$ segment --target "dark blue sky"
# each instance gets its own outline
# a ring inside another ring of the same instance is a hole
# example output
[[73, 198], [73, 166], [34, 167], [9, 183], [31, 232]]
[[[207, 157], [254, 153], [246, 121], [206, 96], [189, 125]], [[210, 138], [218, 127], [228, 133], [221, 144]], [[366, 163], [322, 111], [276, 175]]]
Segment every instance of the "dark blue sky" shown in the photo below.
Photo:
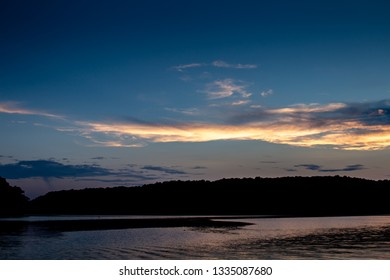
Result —
[[304, 175], [337, 174], [381, 179], [389, 177], [390, 115], [390, 26], [389, 1], [94, 1], [1, 1], [0, 3], [0, 122], [0, 175], [21, 186], [31, 197], [52, 190], [73, 187], [131, 185], [174, 179], [217, 179], [223, 177]]

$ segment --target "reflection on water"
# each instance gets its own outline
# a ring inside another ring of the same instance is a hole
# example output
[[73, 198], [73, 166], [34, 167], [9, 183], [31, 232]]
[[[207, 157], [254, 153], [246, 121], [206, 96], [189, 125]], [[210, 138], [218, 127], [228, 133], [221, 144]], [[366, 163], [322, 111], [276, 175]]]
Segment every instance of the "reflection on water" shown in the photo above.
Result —
[[239, 242], [233, 245], [239, 250], [243, 252], [251, 252], [246, 256], [254, 257], [259, 256], [263, 259], [390, 259], [390, 229], [387, 227], [376, 228], [364, 227], [366, 228], [348, 229], [333, 229], [322, 232], [318, 231], [307, 235], [297, 236], [290, 236], [282, 238], [271, 238], [267, 240], [262, 239], [252, 240], [248, 240], [245, 242]]
[[0, 230], [0, 259], [390, 259], [390, 216], [373, 216], [369, 217], [345, 217], [238, 219], [253, 224], [241, 227], [188, 227], [166, 228], [147, 228], [112, 230], [56, 232], [30, 226], [4, 230]]

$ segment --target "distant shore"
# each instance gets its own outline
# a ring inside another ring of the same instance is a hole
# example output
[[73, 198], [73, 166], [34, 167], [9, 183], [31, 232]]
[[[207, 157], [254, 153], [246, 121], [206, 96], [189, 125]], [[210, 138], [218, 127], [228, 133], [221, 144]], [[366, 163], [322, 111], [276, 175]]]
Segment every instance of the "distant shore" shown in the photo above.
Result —
[[26, 214], [49, 215], [100, 215], [104, 214], [121, 215], [227, 215], [233, 214], [244, 215], [272, 215], [305, 216], [376, 215], [390, 213], [390, 207], [388, 200], [390, 193], [390, 180], [378, 181], [357, 178], [334, 176], [319, 176], [317, 177], [245, 178], [222, 179], [215, 181], [170, 181], [135, 187], [127, 187], [99, 188], [50, 192], [29, 202]]
[[[187, 218], [197, 216], [207, 216], [260, 215], [292, 217], [318, 216], [344, 216], [381, 215], [390, 213], [390, 205], [387, 200], [390, 195], [390, 180], [377, 181], [358, 178], [334, 176], [317, 176], [313, 177], [247, 178], [235, 178], [212, 181], [199, 180], [195, 181], [170, 181], [135, 187], [90, 188], [77, 190], [54, 191], [30, 201], [22, 195], [23, 191], [16, 187], [11, 187], [3, 178], [0, 183], [5, 194], [9, 192], [18, 194], [14, 200], [10, 194], [0, 197], [7, 202], [0, 205], [0, 216], [7, 217], [29, 215], [148, 215], [176, 216], [187, 215]], [[141, 227], [140, 222], [111, 222], [105, 221], [101, 227]], [[158, 222], [145, 221], [143, 226], [155, 226]], [[99, 228], [100, 224], [90, 221], [90, 228]], [[82, 228], [85, 226], [66, 226], [66, 228]], [[173, 221], [165, 222], [168, 227]], [[160, 226], [165, 226], [160, 222]]]
[[[69, 218], [58, 216], [62, 219], [25, 220], [21, 219], [0, 219], [0, 234], [5, 233], [25, 231], [31, 227], [35, 230], [64, 232], [69, 231], [109, 230], [120, 229], [155, 228], [190, 227], [197, 228], [234, 228], [252, 225], [250, 222], [234, 221], [240, 219], [258, 219], [281, 218], [304, 218], [304, 216], [268, 215], [238, 215], [216, 216], [177, 216], [169, 217], [165, 216], [139, 217], [114, 218], [111, 216], [100, 215], [93, 218], [89, 216], [79, 219]], [[313, 216], [305, 216], [307, 218]]]
[[100, 219], [90, 219], [48, 220], [28, 221], [24, 220], [10, 219], [0, 220], [0, 233], [6, 231], [18, 231], [27, 229], [29, 227], [33, 227], [36, 229], [51, 231], [76, 231], [99, 230], [119, 229], [138, 228], [157, 228], [180, 227], [212, 227], [216, 228], [233, 227], [240, 227], [252, 224], [251, 223], [235, 221], [228, 221], [228, 220], [240, 218], [254, 218], [254, 216], [248, 217], [236, 217], [232, 216], [220, 217], [184, 217], [144, 218], [120, 218], [116, 219], [103, 217]]

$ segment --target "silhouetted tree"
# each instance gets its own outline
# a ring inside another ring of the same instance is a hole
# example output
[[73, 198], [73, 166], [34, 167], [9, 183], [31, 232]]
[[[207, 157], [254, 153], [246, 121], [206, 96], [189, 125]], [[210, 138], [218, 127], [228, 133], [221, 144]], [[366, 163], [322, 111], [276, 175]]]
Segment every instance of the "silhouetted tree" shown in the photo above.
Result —
[[10, 186], [8, 182], [4, 178], [0, 177], [0, 216], [16, 216], [25, 214], [27, 207], [29, 199], [24, 195], [24, 191], [20, 188], [15, 186]]

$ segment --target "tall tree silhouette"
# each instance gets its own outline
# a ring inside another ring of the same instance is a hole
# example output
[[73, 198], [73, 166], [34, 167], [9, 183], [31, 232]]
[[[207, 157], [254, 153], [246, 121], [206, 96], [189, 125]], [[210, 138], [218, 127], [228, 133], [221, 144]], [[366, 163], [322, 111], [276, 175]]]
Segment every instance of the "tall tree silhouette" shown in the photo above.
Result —
[[0, 177], [0, 216], [12, 216], [23, 215], [26, 211], [29, 199], [24, 195], [24, 191], [20, 188], [15, 186], [11, 186], [4, 178]]

